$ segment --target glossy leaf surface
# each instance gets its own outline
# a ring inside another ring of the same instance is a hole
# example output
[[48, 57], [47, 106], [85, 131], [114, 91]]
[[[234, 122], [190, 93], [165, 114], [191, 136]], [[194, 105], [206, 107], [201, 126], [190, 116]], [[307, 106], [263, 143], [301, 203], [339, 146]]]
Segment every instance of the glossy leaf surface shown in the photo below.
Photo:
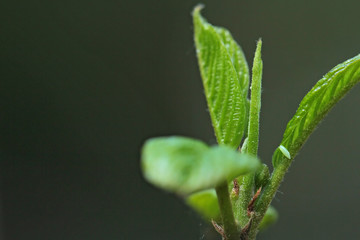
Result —
[[151, 183], [163, 189], [185, 195], [198, 191], [215, 187], [222, 182], [230, 180], [236, 177], [256, 170], [259, 165], [259, 160], [249, 155], [240, 153], [227, 146], [219, 146], [209, 147], [200, 141], [183, 137], [162, 137], [148, 140], [145, 144], [142, 151], [142, 166], [144, 177]]
[[218, 143], [228, 145], [234, 148], [238, 147], [243, 136], [247, 120], [246, 103], [249, 80], [248, 68], [243, 53], [228, 31], [222, 28], [215, 27], [208, 23], [200, 14], [201, 7], [196, 7], [193, 13], [194, 29], [194, 35], [199, 65], [204, 87], [209, 110]]
[[278, 147], [273, 156], [273, 164], [275, 168], [281, 163], [287, 163], [286, 165], [294, 158], [304, 143], [315, 128], [330, 110], [354, 85], [360, 81], [360, 55], [357, 56], [338, 65], [323, 77], [310, 91], [301, 102], [294, 116], [287, 125], [281, 144], [289, 153], [282, 151]]

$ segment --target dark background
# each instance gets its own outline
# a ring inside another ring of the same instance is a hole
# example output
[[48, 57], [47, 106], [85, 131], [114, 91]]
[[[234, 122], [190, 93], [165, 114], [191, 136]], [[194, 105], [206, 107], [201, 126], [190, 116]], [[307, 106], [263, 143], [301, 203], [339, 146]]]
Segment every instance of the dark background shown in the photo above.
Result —
[[[1, 179], [1, 239], [9, 240], [28, 239], [34, 240], [151, 239], [211, 239], [212, 233], [202, 221], [176, 197], [152, 187], [144, 181], [139, 170], [140, 148], [145, 139], [155, 136], [176, 134], [194, 137], [211, 144], [215, 141], [207, 111], [195, 55], [192, 33], [191, 11], [198, 1], [140, 0], [22, 1], [2, 0], [0, 4], [0, 145]], [[337, 64], [360, 53], [360, 0], [334, 1], [330, 0], [304, 1], [274, 0], [270, 1], [208, 0], [203, 14], [211, 23], [227, 27], [242, 46], [250, 64], [252, 61], [256, 40], [262, 36], [264, 68], [259, 156], [270, 166], [272, 152], [278, 146], [287, 122], [291, 118], [304, 94], [328, 71]], [[279, 223], [259, 236], [259, 239], [360, 239], [359, 217], [360, 177], [359, 145], [360, 91], [359, 85], [335, 108], [312, 136], [292, 166], [273, 203], [280, 213]]]

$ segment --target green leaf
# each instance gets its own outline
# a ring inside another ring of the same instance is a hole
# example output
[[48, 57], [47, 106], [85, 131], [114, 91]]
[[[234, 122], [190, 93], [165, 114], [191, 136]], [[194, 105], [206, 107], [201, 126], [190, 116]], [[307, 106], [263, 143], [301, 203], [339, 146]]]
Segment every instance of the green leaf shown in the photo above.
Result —
[[193, 12], [194, 30], [194, 35], [199, 65], [204, 87], [210, 114], [218, 143], [228, 145], [234, 148], [238, 147], [243, 136], [247, 120], [246, 107], [246, 103], [249, 80], [248, 68], [243, 53], [228, 31], [222, 28], [215, 27], [208, 23], [200, 14], [201, 7], [196, 7]]
[[273, 164], [275, 168], [284, 162], [287, 167], [296, 155], [312, 132], [320, 122], [331, 109], [354, 85], [360, 81], [360, 55], [359, 55], [338, 65], [323, 77], [310, 91], [301, 102], [294, 116], [287, 125], [280, 147], [275, 150], [273, 157]]
[[217, 27], [213, 26], [215, 30], [218, 34], [229, 55], [233, 65], [235, 69], [238, 74], [240, 86], [240, 92], [241, 90], [243, 96], [246, 97], [248, 96], [249, 82], [249, 70], [247, 62], [244, 54], [241, 48], [236, 42], [233, 38], [230, 32], [226, 29], [221, 27]]
[[259, 123], [261, 104], [261, 94], [262, 78], [262, 74], [263, 64], [261, 56], [262, 40], [260, 39], [257, 44], [257, 46], [253, 62], [252, 74], [251, 93], [250, 105], [249, 114], [248, 135], [248, 139], [247, 152], [256, 156], [258, 151], [259, 131]]
[[195, 193], [186, 198], [186, 203], [190, 206], [198, 213], [208, 221], [212, 220], [219, 221], [220, 219], [220, 211], [217, 198], [216, 192], [214, 189], [210, 189]]
[[144, 176], [149, 182], [163, 189], [185, 195], [198, 191], [212, 188], [225, 181], [231, 180], [240, 175], [246, 174], [257, 169], [259, 165], [259, 160], [249, 155], [240, 153], [227, 146], [219, 146], [209, 147], [200, 141], [183, 137], [163, 137], [147, 140], [142, 151], [142, 168]]
[[[243, 151], [254, 156], [258, 156], [257, 155], [259, 136], [259, 122], [261, 103], [261, 97], [262, 69], [263, 65], [261, 55], [262, 41], [258, 40], [257, 46], [253, 62], [252, 74], [251, 91], [251, 96], [249, 110], [248, 132], [247, 137], [243, 144], [242, 151]], [[245, 213], [249, 203], [253, 195], [253, 187], [255, 183], [255, 174], [250, 174], [245, 176], [238, 178], [240, 185], [240, 191], [239, 198], [236, 204], [240, 211], [237, 212]], [[239, 214], [239, 220], [240, 224], [244, 225], [248, 220], [247, 214]]]
[[266, 212], [264, 216], [264, 217], [260, 223], [259, 228], [259, 230], [263, 230], [274, 224], [278, 219], [278, 213], [276, 209], [272, 206], [269, 206], [269, 207]]

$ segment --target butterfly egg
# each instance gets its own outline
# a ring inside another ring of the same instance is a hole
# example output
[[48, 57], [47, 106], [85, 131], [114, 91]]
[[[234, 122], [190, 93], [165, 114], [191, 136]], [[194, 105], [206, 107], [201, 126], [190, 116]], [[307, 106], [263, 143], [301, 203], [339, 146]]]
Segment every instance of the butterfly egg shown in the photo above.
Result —
[[291, 159], [291, 156], [288, 150], [282, 145], [281, 146], [280, 144], [279, 149], [283, 154], [286, 158]]

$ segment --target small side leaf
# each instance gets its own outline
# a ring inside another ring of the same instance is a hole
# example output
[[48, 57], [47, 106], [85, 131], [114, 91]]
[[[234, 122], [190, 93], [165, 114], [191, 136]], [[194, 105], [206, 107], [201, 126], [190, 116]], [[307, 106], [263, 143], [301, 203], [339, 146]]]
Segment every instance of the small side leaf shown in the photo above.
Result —
[[201, 7], [196, 7], [193, 12], [194, 30], [194, 35], [199, 65], [204, 87], [209, 110], [216, 136], [219, 144], [228, 145], [234, 148], [238, 147], [243, 136], [247, 120], [246, 115], [246, 103], [249, 80], [248, 68], [241, 49], [233, 39], [228, 31], [222, 28], [215, 27], [208, 23], [200, 14]]
[[281, 163], [286, 163], [287, 167], [315, 128], [336, 103], [356, 84], [360, 81], [360, 55], [357, 56], [338, 65], [328, 73], [319, 81], [317, 83], [303, 99], [293, 118], [288, 122], [281, 144], [281, 148], [277, 148], [273, 156], [273, 166], [276, 168]]
[[220, 220], [220, 211], [217, 198], [216, 191], [213, 189], [209, 189], [211, 190], [207, 190], [195, 193], [186, 198], [186, 203], [190, 206], [206, 220], [209, 221], [213, 220], [218, 221]]
[[272, 225], [277, 221], [278, 217], [278, 213], [276, 209], [272, 206], [269, 206], [269, 207], [266, 212], [264, 217], [261, 222], [259, 226], [259, 229], [260, 231], [265, 229]]
[[215, 146], [210, 148], [200, 141], [183, 137], [164, 137], [147, 140], [142, 151], [142, 166], [144, 177], [151, 183], [163, 189], [185, 195], [198, 191], [216, 187], [220, 183], [233, 179], [236, 177], [256, 170], [259, 165], [259, 160], [252, 156], [240, 153], [227, 146]]

